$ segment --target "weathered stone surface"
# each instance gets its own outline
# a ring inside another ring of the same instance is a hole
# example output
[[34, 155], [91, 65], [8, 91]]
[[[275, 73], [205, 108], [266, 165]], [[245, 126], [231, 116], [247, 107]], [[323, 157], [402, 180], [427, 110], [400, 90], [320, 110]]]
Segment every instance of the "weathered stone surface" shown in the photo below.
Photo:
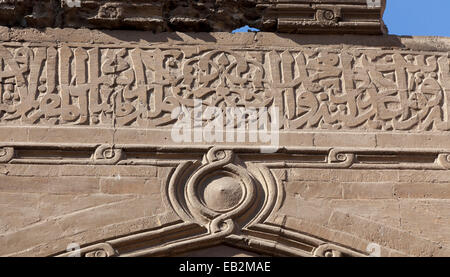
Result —
[[145, 195], [149, 194], [160, 195], [161, 191], [161, 181], [156, 178], [147, 178], [125, 177], [115, 177], [111, 178], [107, 178], [101, 179], [100, 184], [101, 188], [101, 192], [105, 194], [132, 194]]
[[294, 33], [349, 33], [380, 34], [386, 31], [382, 19], [386, 0], [378, 0], [371, 4], [364, 0], [322, 0], [318, 1], [304, 0], [217, 0], [187, 1], [171, 0], [167, 1], [147, 0], [119, 1], [91, 0], [46, 0], [42, 1], [26, 0], [6, 0], [0, 2], [1, 14], [0, 24], [11, 26], [36, 27], [82, 27], [98, 29], [133, 29], [150, 30], [155, 32], [170, 31], [202, 31], [230, 31], [245, 25], [253, 26], [265, 31], [274, 31]]
[[[449, 105], [450, 82], [449, 56], [450, 44], [447, 38], [418, 38], [355, 36], [282, 35], [278, 34], [180, 33], [150, 34], [143, 32], [83, 30], [51, 29], [46, 30], [8, 28], [0, 30], [0, 217], [0, 256], [65, 256], [68, 243], [80, 243], [82, 256], [183, 256], [214, 255], [283, 256], [367, 256], [378, 250], [381, 256], [450, 256], [449, 217], [450, 192]], [[261, 153], [261, 144], [246, 141], [229, 143], [201, 142], [177, 143], [172, 140], [171, 131], [175, 123], [171, 116], [173, 110], [182, 106], [194, 107], [191, 100], [200, 97], [208, 107], [280, 107], [280, 148], [272, 153]]]

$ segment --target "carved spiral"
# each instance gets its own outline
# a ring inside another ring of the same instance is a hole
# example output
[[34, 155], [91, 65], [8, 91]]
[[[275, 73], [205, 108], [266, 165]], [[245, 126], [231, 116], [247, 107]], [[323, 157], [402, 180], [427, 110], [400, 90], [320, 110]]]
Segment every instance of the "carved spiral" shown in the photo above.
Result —
[[103, 157], [106, 159], [113, 159], [115, 155], [114, 149], [105, 149], [103, 153]]
[[216, 155], [216, 158], [220, 160], [225, 158], [226, 157], [226, 153], [223, 151], [217, 151], [215, 157]]
[[229, 150], [225, 150], [218, 148], [213, 148], [208, 152], [207, 157], [208, 162], [212, 163], [213, 162], [221, 161], [225, 164], [231, 162], [233, 158], [233, 151]]
[[355, 154], [351, 153], [344, 153], [341, 151], [337, 149], [331, 149], [328, 156], [328, 162], [330, 163], [334, 163], [341, 164], [342, 167], [350, 167], [353, 163], [355, 159]]
[[450, 154], [448, 153], [442, 153], [438, 155], [437, 160], [438, 164], [443, 168], [446, 169], [450, 169]]
[[325, 10], [323, 13], [323, 17], [328, 20], [333, 20], [335, 17], [335, 15], [333, 11], [329, 10]]
[[212, 221], [210, 225], [210, 229], [212, 233], [232, 233], [235, 228], [235, 224], [232, 219], [223, 220], [219, 217]]
[[324, 21], [333, 22], [336, 20], [336, 15], [334, 11], [330, 10], [318, 10], [317, 13], [317, 17], [320, 21]]
[[100, 164], [114, 164], [121, 160], [123, 156], [123, 152], [122, 149], [117, 149], [112, 146], [108, 145], [102, 145], [97, 148], [94, 154], [94, 159], [95, 163]]
[[0, 163], [6, 163], [10, 161], [13, 158], [14, 154], [14, 148], [12, 147], [3, 147], [1, 148], [0, 149]]
[[347, 160], [347, 155], [342, 153], [340, 153], [336, 155], [336, 159], [339, 161], [343, 162]]
[[340, 246], [329, 243], [324, 244], [320, 245], [315, 249], [314, 254], [314, 256], [319, 257], [363, 257], [367, 256], [367, 255], [348, 249]]

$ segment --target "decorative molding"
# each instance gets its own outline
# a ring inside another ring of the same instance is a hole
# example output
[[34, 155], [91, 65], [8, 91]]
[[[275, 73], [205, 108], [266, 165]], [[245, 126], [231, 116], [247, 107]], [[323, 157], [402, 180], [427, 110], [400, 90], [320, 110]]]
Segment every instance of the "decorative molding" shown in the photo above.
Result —
[[378, 5], [369, 7], [367, 0], [353, 1], [355, 0], [329, 1], [274, 0], [260, 1], [259, 8], [264, 10], [262, 29], [289, 33], [349, 33], [380, 34], [387, 33], [387, 29], [382, 20], [383, 15], [386, 4], [384, 0], [380, 0]]
[[[438, 149], [360, 148], [300, 147], [281, 148], [275, 153], [269, 155], [261, 154], [259, 147], [241, 146], [224, 146], [228, 151], [232, 151], [245, 159], [250, 155], [252, 163], [261, 164], [270, 169], [281, 168], [330, 168], [343, 169], [347, 168], [360, 169], [413, 169], [450, 170], [450, 151]], [[186, 147], [166, 146], [136, 145], [131, 144], [121, 145], [54, 144], [10, 144], [0, 149], [0, 164], [61, 164], [98, 165], [119, 165], [178, 166], [183, 163], [193, 163], [210, 148], [210, 146]], [[184, 153], [184, 158], [170, 159], [167, 153]], [[137, 152], [138, 156], [133, 155]]]
[[[173, 171], [164, 191], [167, 201], [182, 221], [158, 229], [109, 240], [102, 243], [84, 247], [79, 251], [82, 256], [117, 256], [130, 257], [179, 255], [192, 250], [222, 244], [232, 245], [237, 247], [275, 256], [302, 256], [306, 257], [319, 256], [365, 256], [365, 254], [306, 235], [284, 229], [265, 222], [272, 222], [271, 215], [278, 210], [284, 197], [283, 186], [274, 177], [269, 169], [262, 165], [243, 161], [232, 150], [219, 148], [212, 148], [205, 155], [202, 162], [183, 162]], [[60, 256], [71, 256], [71, 252], [58, 255]]]
[[254, 221], [260, 222], [272, 211], [276, 201], [281, 193], [268, 169], [249, 163], [244, 163], [237, 158], [232, 150], [213, 148], [208, 152], [202, 165], [193, 164], [188, 167], [189, 163], [183, 163], [176, 170], [169, 185], [168, 192], [169, 202], [181, 218], [209, 225], [210, 232], [217, 233], [224, 229], [233, 231], [236, 227], [243, 228]]
[[[363, 257], [371, 254], [328, 241], [284, 227], [283, 218], [276, 214], [284, 200], [284, 184], [274, 176], [272, 170], [296, 167], [317, 168], [357, 168], [424, 169], [449, 170], [448, 154], [424, 150], [414, 152], [365, 149], [306, 149], [284, 149], [278, 153], [267, 155], [254, 155], [258, 148], [230, 148], [214, 147], [207, 150], [200, 147], [191, 149], [176, 147], [157, 147], [149, 148], [153, 161], [145, 158], [145, 146], [128, 146], [133, 152], [140, 151], [141, 162], [131, 155], [126, 155], [128, 149], [109, 145], [97, 146], [94, 156], [102, 152], [101, 157], [119, 157], [123, 159], [114, 160], [116, 164], [140, 165], [163, 165], [172, 167], [162, 193], [164, 202], [180, 219], [153, 230], [148, 230], [121, 237], [106, 240], [98, 244], [83, 246], [79, 252], [81, 256], [92, 257], [114, 256], [129, 257], [182, 255], [191, 251], [223, 244], [266, 255], [279, 256], [326, 257]], [[184, 159], [163, 161], [168, 158], [159, 158], [154, 154], [180, 153], [186, 153]], [[322, 156], [323, 162], [305, 162], [315, 155], [317, 161]], [[428, 159], [434, 157], [433, 163], [425, 164], [419, 161]], [[56, 256], [71, 256], [71, 252], [57, 253]], [[401, 158], [411, 161], [402, 163]], [[305, 161], [301, 161], [301, 156], [305, 156]], [[284, 162], [273, 162], [279, 160]]]

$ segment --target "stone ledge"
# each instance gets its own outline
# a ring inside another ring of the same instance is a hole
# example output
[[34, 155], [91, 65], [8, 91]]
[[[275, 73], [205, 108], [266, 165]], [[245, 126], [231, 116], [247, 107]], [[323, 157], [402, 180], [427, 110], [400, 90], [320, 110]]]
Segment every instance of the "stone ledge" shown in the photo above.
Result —
[[0, 42], [16, 42], [20, 43], [27, 42], [31, 45], [38, 43], [44, 45], [59, 43], [71, 43], [113, 45], [126, 46], [155, 47], [161, 45], [177, 46], [200, 45], [234, 47], [259, 49], [260, 48], [271, 48], [290, 49], [294, 47], [304, 47], [325, 46], [339, 49], [358, 48], [405, 49], [416, 51], [444, 52], [450, 50], [450, 38], [433, 36], [402, 36], [390, 35], [376, 36], [351, 34], [339, 35], [291, 34], [272, 33], [268, 32], [246, 33], [213, 32], [205, 33], [177, 32], [166, 32], [155, 34], [142, 31], [104, 30], [99, 30], [64, 28], [30, 28], [4, 27], [0, 26]]

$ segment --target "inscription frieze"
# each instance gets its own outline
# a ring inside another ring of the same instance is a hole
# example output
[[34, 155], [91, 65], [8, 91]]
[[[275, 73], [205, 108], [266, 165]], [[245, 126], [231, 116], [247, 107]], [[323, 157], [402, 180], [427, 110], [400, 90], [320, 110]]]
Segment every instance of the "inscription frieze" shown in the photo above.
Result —
[[308, 48], [269, 50], [241, 49], [205, 49], [196, 47], [160, 48], [117, 47], [94, 45], [31, 46], [15, 44], [2, 44], [0, 48], [0, 125], [105, 126], [110, 127], [169, 128], [175, 123], [170, 113], [177, 107], [194, 107], [194, 99], [201, 99], [203, 105], [223, 108], [230, 107], [261, 108], [275, 106], [279, 108], [282, 130], [347, 130], [370, 131], [446, 131], [450, 129], [449, 120], [450, 72], [448, 53], [396, 50]]

